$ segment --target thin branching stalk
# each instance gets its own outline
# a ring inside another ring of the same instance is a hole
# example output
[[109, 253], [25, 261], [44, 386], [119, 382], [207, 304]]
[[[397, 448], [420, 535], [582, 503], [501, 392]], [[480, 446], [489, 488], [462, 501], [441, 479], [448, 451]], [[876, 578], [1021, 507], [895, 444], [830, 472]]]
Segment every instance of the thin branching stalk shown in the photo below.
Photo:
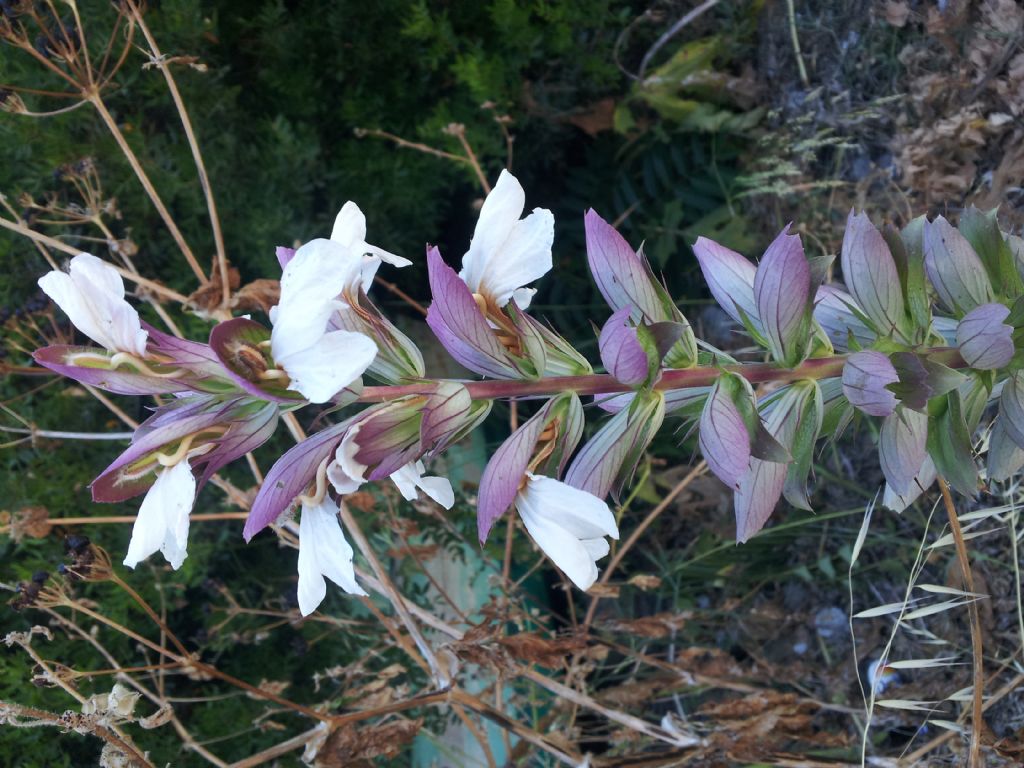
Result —
[[[0, 228], [4, 228], [22, 235], [32, 240], [73, 256], [77, 255], [82, 252], [80, 249], [56, 239], [42, 234], [18, 222], [0, 217]], [[121, 276], [135, 283], [160, 294], [183, 305], [188, 303], [187, 297], [163, 285], [117, 265], [112, 265]], [[50, 258], [52, 268], [57, 268]]]
[[135, 22], [144, 36], [152, 54], [151, 60], [160, 70], [164, 77], [178, 113], [196, 166], [199, 180], [206, 202], [213, 236], [222, 291], [222, 308], [226, 309], [231, 301], [227, 258], [222, 230], [214, 196], [200, 148], [189, 115], [166, 58], [160, 50], [137, 5], [132, 1], [129, 5]]
[[207, 283], [207, 278], [190, 247], [167, 209], [155, 187], [106, 106], [98, 91], [98, 89], [86, 95], [115, 140], [164, 223], [197, 279], [203, 284]]
[[[972, 598], [967, 605], [971, 631], [973, 671], [972, 722], [968, 766], [972, 768], [982, 765], [981, 758], [981, 733], [983, 721], [984, 689], [985, 680], [984, 671], [983, 643], [979, 610], [977, 600]], [[943, 478], [939, 476], [938, 481], [953, 537], [965, 591], [971, 594], [975, 593], [974, 581], [967, 550], [956, 508], [947, 483]]]
[[[46, 724], [65, 730], [78, 718], [84, 717], [73, 713], [58, 714], [10, 702], [0, 701], [0, 721], [16, 727], [31, 727], [38, 724]], [[154, 768], [153, 764], [131, 744], [117, 736], [112, 730], [100, 725], [82, 725], [86, 732], [91, 733], [105, 741], [124, 753], [138, 765], [147, 768]]]

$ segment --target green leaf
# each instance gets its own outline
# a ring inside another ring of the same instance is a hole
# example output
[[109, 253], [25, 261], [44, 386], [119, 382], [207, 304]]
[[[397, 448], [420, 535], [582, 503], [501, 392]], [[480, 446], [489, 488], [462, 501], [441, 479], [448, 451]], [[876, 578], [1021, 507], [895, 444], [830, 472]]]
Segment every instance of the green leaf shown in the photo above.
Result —
[[784, 497], [797, 508], [813, 511], [807, 493], [807, 479], [812, 464], [815, 446], [823, 423], [824, 407], [821, 389], [817, 382], [811, 382], [807, 389], [807, 398], [797, 411], [797, 421], [792, 433], [791, 449], [792, 459], [787, 474], [783, 491]]
[[911, 221], [900, 233], [890, 225], [885, 226], [882, 231], [883, 237], [889, 246], [899, 274], [907, 308], [913, 328], [912, 341], [923, 341], [931, 322], [930, 302], [924, 265], [923, 244], [923, 230], [925, 217], [921, 216]]
[[953, 391], [941, 399], [933, 400], [933, 404], [927, 440], [927, 448], [940, 476], [944, 477], [955, 490], [972, 499], [977, 493], [977, 471], [975, 466], [970, 434], [963, 416], [961, 400], [958, 392]]
[[1014, 256], [998, 226], [995, 209], [985, 213], [972, 206], [961, 214], [958, 228], [968, 241], [981, 259], [998, 294], [1014, 300], [1024, 292], [1024, 286], [1016, 269]]

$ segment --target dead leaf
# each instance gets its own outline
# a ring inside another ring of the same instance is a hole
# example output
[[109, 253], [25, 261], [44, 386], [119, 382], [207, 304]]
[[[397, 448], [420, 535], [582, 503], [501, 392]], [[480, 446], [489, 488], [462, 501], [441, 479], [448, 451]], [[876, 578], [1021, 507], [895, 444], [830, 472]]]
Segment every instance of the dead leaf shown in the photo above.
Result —
[[243, 286], [232, 298], [232, 308], [242, 311], [258, 311], [268, 314], [271, 308], [280, 302], [280, 284], [279, 280], [263, 279], [258, 279]]
[[290, 682], [286, 681], [274, 681], [263, 679], [257, 686], [258, 689], [265, 692], [277, 695], [282, 694], [290, 686]]
[[593, 597], [610, 598], [615, 599], [619, 597], [621, 591], [621, 587], [617, 585], [612, 585], [599, 583], [595, 583], [587, 590], [587, 594]]
[[644, 591], [655, 589], [661, 585], [662, 579], [652, 574], [638, 574], [631, 577], [627, 583]]
[[400, 720], [380, 725], [368, 725], [364, 723], [354, 726], [337, 729], [329, 735], [317, 753], [315, 764], [316, 768], [368, 768], [374, 764], [370, 761], [378, 758], [391, 759], [398, 757], [406, 745], [410, 743], [421, 730], [424, 720], [421, 718], [416, 720]]
[[[205, 316], [219, 308], [223, 298], [223, 294], [219, 268], [214, 263], [214, 267], [211, 271], [211, 278], [198, 289], [188, 296], [188, 304], [201, 316]], [[228, 283], [231, 290], [237, 289], [240, 284], [240, 274], [236, 268], [229, 266], [228, 271]]]
[[48, 535], [53, 525], [49, 520], [49, 512], [45, 507], [39, 506], [26, 507], [14, 512], [10, 522], [12, 539], [17, 542], [25, 537], [32, 538], [42, 538]]
[[617, 620], [609, 623], [608, 627], [616, 631], [647, 638], [658, 638], [667, 636], [670, 632], [680, 630], [691, 616], [690, 612], [682, 613], [665, 612], [651, 616], [628, 620]]
[[567, 117], [565, 121], [579, 128], [590, 136], [595, 136], [602, 132], [612, 130], [614, 125], [614, 116], [616, 105], [614, 98], [609, 97], [594, 103]]
[[584, 649], [586, 644], [580, 638], [558, 638], [550, 639], [542, 637], [534, 633], [521, 633], [507, 637], [497, 639], [498, 644], [504, 648], [517, 660], [550, 668], [557, 668], [563, 665], [567, 656]]

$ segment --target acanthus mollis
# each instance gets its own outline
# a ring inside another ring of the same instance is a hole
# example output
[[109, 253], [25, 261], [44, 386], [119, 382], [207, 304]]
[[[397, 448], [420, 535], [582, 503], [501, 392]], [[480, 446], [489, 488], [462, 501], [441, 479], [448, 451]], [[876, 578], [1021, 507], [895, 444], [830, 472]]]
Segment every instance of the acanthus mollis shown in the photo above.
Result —
[[666, 367], [678, 369], [691, 367], [697, 364], [697, 344], [691, 325], [675, 304], [664, 285], [657, 280], [645, 256], [631, 248], [626, 240], [592, 208], [585, 215], [585, 224], [588, 265], [597, 286], [616, 316], [626, 311], [636, 328], [660, 327], [659, 335], [674, 337], [673, 342], [662, 355]]
[[54, 345], [35, 350], [33, 357], [41, 365], [71, 379], [115, 393], [128, 395], [169, 394], [186, 392], [229, 393], [234, 389], [230, 378], [211, 349], [206, 345], [173, 337], [158, 331], [142, 321], [137, 312], [126, 300], [123, 279], [114, 267], [89, 254], [81, 253], [71, 259], [68, 272], [52, 271], [38, 281], [41, 288], [67, 315], [76, 328], [100, 346]]
[[443, 260], [437, 248], [429, 248], [427, 255], [429, 278], [433, 300], [428, 311], [427, 322], [437, 338], [455, 360], [473, 372], [496, 379], [535, 379], [547, 376], [585, 375], [592, 372], [590, 365], [571, 345], [546, 326], [529, 316], [511, 299], [501, 309], [489, 302], [478, 301], [467, 285]]
[[91, 483], [93, 499], [100, 502], [118, 502], [146, 492], [146, 496], [136, 521], [126, 563], [132, 567], [159, 548], [176, 569], [185, 558], [189, 515], [197, 490], [219, 469], [261, 445], [272, 435], [277, 423], [278, 409], [276, 404], [239, 397], [226, 400], [205, 394], [181, 398], [159, 409], [135, 431], [131, 445]]
[[582, 434], [584, 420], [580, 401], [574, 393], [568, 393], [548, 400], [535, 415], [514, 432], [491, 457], [481, 479], [478, 503], [478, 528], [481, 542], [485, 541], [493, 525], [510, 507], [515, 506], [527, 530], [538, 546], [579, 588], [587, 590], [598, 576], [596, 561], [608, 553], [609, 547], [605, 537], [618, 538], [618, 529], [611, 511], [602, 498], [558, 479]]
[[365, 483], [390, 477], [406, 498], [415, 498], [417, 487], [447, 507], [453, 500], [447, 480], [422, 477], [422, 459], [439, 453], [474, 429], [489, 413], [491, 401], [473, 401], [464, 387], [456, 382], [436, 382], [428, 392], [372, 406], [338, 424], [311, 435], [285, 453], [270, 470], [253, 504], [245, 525], [244, 536], [248, 540], [287, 511], [322, 471], [340, 495], [351, 493]]
[[437, 248], [428, 248], [428, 271], [433, 300], [427, 316], [428, 325], [451, 355], [471, 371], [494, 378], [515, 379], [584, 375], [593, 372], [587, 360], [555, 332], [525, 313], [536, 290], [526, 286], [551, 271], [554, 218], [549, 210], [538, 208], [522, 219], [526, 196], [516, 177], [503, 170], [493, 189], [485, 198], [471, 242], [458, 274], [444, 263]]
[[738, 253], [704, 237], [699, 238], [692, 246], [710, 291], [723, 310], [746, 330], [756, 342], [770, 351], [777, 362], [788, 367], [793, 367], [809, 356], [833, 354], [830, 338], [816, 318], [815, 299], [823, 290], [821, 284], [831, 260], [825, 257], [807, 259], [798, 235], [789, 235], [787, 226], [766, 249], [760, 264], [756, 266]]

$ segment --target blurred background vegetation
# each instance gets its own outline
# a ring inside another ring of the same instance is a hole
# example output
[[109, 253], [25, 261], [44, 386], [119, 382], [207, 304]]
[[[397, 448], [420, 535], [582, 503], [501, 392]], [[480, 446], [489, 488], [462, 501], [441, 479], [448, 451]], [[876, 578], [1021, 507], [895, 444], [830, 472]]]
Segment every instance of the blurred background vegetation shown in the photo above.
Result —
[[[460, 129], [490, 180], [509, 164], [527, 191], [527, 205], [551, 208], [556, 217], [555, 273], [541, 284], [533, 308], [583, 349], [593, 353], [593, 329], [608, 313], [585, 268], [582, 216], [592, 206], [644, 250], [704, 337], [721, 346], [737, 342], [709, 300], [688, 244], [706, 234], [752, 257], [790, 220], [811, 252], [835, 252], [851, 204], [899, 222], [919, 213], [1003, 202], [1003, 227], [1019, 225], [1024, 67], [1019, 48], [1024, 14], [1011, 2], [795, 2], [722, 0], [680, 25], [696, 5], [688, 2], [548, 1], [165, 0], [147, 5], [146, 20], [173, 68], [198, 136], [221, 214], [228, 254], [242, 285], [279, 275], [273, 247], [326, 235], [341, 204], [352, 198], [368, 216], [371, 242], [411, 258], [415, 266], [386, 276], [417, 301], [429, 301], [422, 250], [432, 242], [454, 265], [468, 245], [482, 193], [471, 166], [408, 145], [461, 155]], [[851, 544], [879, 480], [868, 434], [855, 434], [819, 458], [818, 516], [780, 509], [776, 526], [742, 548], [734, 548], [728, 493], [704, 478], [673, 502], [621, 567], [614, 596], [598, 611], [606, 656], [589, 660], [590, 684], [617, 705], [652, 719], [721, 705], [721, 690], [770, 691], [754, 715], [792, 718], [768, 742], [743, 742], [743, 727], [716, 710], [699, 725], [721, 741], [708, 756], [756, 756], [756, 748], [850, 760], [860, 753], [846, 707], [858, 707], [845, 630], [847, 575]], [[294, 622], [294, 554], [266, 536], [244, 547], [235, 522], [195, 526], [188, 559], [177, 573], [153, 559], [129, 580], [191, 646], [237, 677], [278, 686], [296, 701], [352, 708], [368, 696], [366, 680], [385, 679], [393, 697], [424, 679], [381, 634], [368, 610], [331, 589], [324, 613], [343, 622]], [[34, 228], [106, 256], [107, 245], [88, 224], [53, 225], [54, 212], [83, 204], [75, 183], [87, 158], [102, 184], [108, 226], [143, 273], [188, 296], [197, 284], [105, 126], [86, 107], [46, 119], [0, 113], [0, 189], [11, 209]], [[9, 587], [65, 560], [64, 535], [87, 535], [112, 553], [124, 552], [128, 526], [28, 526], [34, 508], [52, 517], [132, 514], [135, 506], [92, 507], [85, 486], [118, 451], [117, 444], [25, 439], [10, 433], [0, 457], [0, 496], [8, 534], [0, 538], [0, 581]], [[215, 254], [204, 201], [180, 123], [159, 71], [134, 49], [103, 97], [205, 267]], [[406, 539], [465, 562], [469, 581], [490, 584], [501, 571], [502, 540], [480, 552], [473, 543], [472, 480], [486, 451], [464, 455], [467, 498], [447, 516], [401, 506], [385, 492], [363, 498], [359, 512], [413, 597], [437, 600], [402, 549]], [[270, 747], [304, 727], [293, 718], [228, 689], [160, 675], [158, 683], [194, 736], [229, 763]], [[35, 290], [46, 263], [30, 241], [0, 230], [2, 362], [27, 367], [31, 348], [68, 330]], [[90, 431], [125, 429], [104, 406], [73, 385], [11, 369], [0, 386], [5, 426]], [[853, 582], [876, 602], [898, 599], [929, 509], [927, 498], [902, 517], [875, 521], [869, 563]], [[47, 766], [94, 764], [100, 742], [41, 728], [0, 730], [0, 763]], [[636, 523], [681, 479], [694, 450], [683, 434], [666, 429], [653, 450], [625, 514]], [[31, 56], [0, 46], [0, 99], [40, 113], [66, 105], [15, 88], [60, 89]], [[517, 627], [556, 632], [576, 622], [573, 608], [546, 566], [531, 579]], [[0, 664], [0, 699], [60, 711], [71, 704], [60, 690], [28, 684], [39, 668], [17, 647]], [[127, 627], [145, 622], [127, 593], [106, 583], [75, 588]], [[166, 725], [138, 736], [157, 764], [203, 764]], [[572, 739], [582, 750], [615, 755], [623, 737], [604, 723], [572, 718]], [[102, 0], [82, 0], [77, 6], [96, 50], [110, 33], [117, 10]], [[629, 651], [704, 675], [697, 686], [628, 668]], [[892, 718], [873, 740], [881, 752], [922, 737], [909, 718]], [[64, 631], [39, 652], [68, 664], [82, 657], [81, 640]], [[984, 560], [990, 585], [1013, 583], [1003, 541]], [[348, 758], [406, 765], [412, 749], [396, 738], [395, 753], [354, 750]], [[1013, 633], [1017, 605], [992, 623], [993, 655]], [[48, 622], [42, 613], [5, 611], [4, 632]], [[437, 737], [422, 764], [462, 765]], [[117, 658], [138, 656], [132, 641], [114, 633], [104, 640]], [[412, 324], [416, 312], [377, 288], [377, 301]], [[178, 318], [186, 332], [202, 340], [209, 324], [189, 312]], [[196, 511], [229, 509], [223, 493], [208, 488]], [[521, 576], [531, 569], [531, 546], [520, 536], [514, 561]], [[284, 436], [256, 454], [264, 469], [288, 445]], [[541, 720], [557, 709], [549, 697], [522, 708]], [[436, 736], [451, 718], [432, 713], [424, 726]], [[109, 678], [80, 682], [84, 694], [109, 689]], [[144, 402], [117, 400], [137, 420], [145, 418]], [[226, 474], [244, 493], [253, 482], [241, 470]], [[966, 648], [966, 631], [951, 625], [947, 640]], [[495, 445], [506, 434], [498, 418], [485, 439]], [[20, 3], [1, 0], [0, 12], [14, 20]], [[550, 621], [529, 616], [530, 605], [550, 612]], [[540, 765], [522, 749], [505, 757]], [[75, 666], [102, 669], [100, 657]], [[945, 560], [932, 564], [941, 583]]]

